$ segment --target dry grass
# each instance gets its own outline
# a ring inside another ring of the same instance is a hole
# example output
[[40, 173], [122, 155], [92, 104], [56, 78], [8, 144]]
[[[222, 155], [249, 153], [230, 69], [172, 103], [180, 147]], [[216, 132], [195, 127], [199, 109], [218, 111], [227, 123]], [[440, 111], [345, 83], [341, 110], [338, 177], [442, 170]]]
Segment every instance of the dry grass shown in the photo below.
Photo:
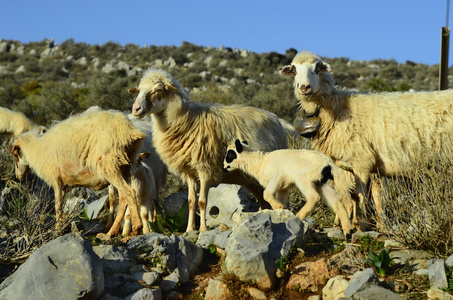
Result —
[[439, 160], [433, 163], [429, 163], [421, 161], [416, 164], [410, 177], [395, 177], [387, 180], [387, 186], [383, 190], [384, 213], [382, 217], [385, 229], [389, 233], [396, 239], [412, 249], [426, 250], [436, 255], [447, 256], [453, 253], [453, 173], [450, 162]]

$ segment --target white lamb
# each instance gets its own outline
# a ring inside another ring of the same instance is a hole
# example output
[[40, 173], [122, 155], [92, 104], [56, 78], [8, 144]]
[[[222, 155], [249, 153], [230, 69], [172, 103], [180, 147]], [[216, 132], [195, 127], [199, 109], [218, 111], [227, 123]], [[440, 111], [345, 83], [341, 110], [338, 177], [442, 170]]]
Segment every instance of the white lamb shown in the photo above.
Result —
[[138, 87], [130, 89], [129, 92], [138, 95], [132, 109], [132, 113], [139, 118], [152, 114], [154, 146], [161, 158], [168, 166], [171, 171], [181, 176], [188, 184], [189, 215], [187, 231], [194, 230], [194, 223], [198, 180], [200, 184], [200, 191], [198, 205], [200, 212], [200, 231], [206, 231], [205, 214], [208, 191], [212, 184], [223, 183], [230, 183], [243, 185], [255, 194], [262, 207], [270, 207], [263, 199], [263, 189], [256, 180], [238, 172], [226, 174], [222, 167], [223, 159], [226, 153], [226, 147], [238, 137], [249, 141], [252, 146], [258, 149], [268, 151], [287, 147], [287, 135], [277, 116], [269, 112], [256, 108], [237, 105], [230, 106], [214, 105], [202, 105], [189, 101], [187, 93], [171, 75], [164, 71], [150, 68], [144, 75]]
[[[137, 204], [143, 225], [143, 234], [150, 232], [149, 222], [155, 215], [154, 199], [155, 201], [157, 196], [155, 181], [152, 169], [145, 161], [147, 157], [151, 154], [149, 153], [141, 153], [135, 167], [132, 172], [131, 181], [131, 186], [135, 192], [136, 196]], [[122, 235], [126, 236], [130, 233], [131, 229], [130, 211], [128, 206], [125, 214]], [[111, 184], [109, 187], [109, 200], [112, 195], [111, 193], [115, 190]], [[112, 196], [116, 199], [116, 195]]]
[[[241, 142], [237, 139], [234, 144], [228, 146], [224, 162], [224, 170], [231, 171], [238, 169], [254, 177], [265, 187], [264, 194], [264, 199], [270, 203], [273, 209], [279, 209], [286, 208], [288, 203], [288, 193], [295, 185], [304, 196], [306, 203], [296, 216], [301, 220], [305, 220], [313, 211], [320, 200], [324, 201], [337, 215], [340, 219], [344, 234], [349, 235], [352, 227], [345, 208], [340, 198], [348, 198], [350, 193], [354, 188], [354, 184], [350, 177], [346, 176], [346, 172], [339, 167], [327, 156], [319, 152], [308, 150], [281, 149], [270, 152], [257, 151], [248, 145], [246, 141]], [[333, 180], [333, 187], [329, 181]]]
[[158, 196], [161, 190], [165, 187], [167, 180], [168, 173], [168, 169], [167, 165], [163, 162], [156, 150], [153, 144], [153, 138], [152, 119], [150, 114], [146, 120], [137, 118], [129, 113], [128, 118], [137, 129], [146, 134], [146, 137], [143, 141], [140, 148], [140, 153], [149, 153], [149, 156], [143, 159], [144, 163], [145, 163], [151, 168], [155, 180], [156, 190], [156, 200], [158, 200]]
[[39, 135], [33, 132], [26, 132], [17, 137], [11, 146], [9, 151], [15, 156], [15, 172], [18, 179], [23, 180], [30, 168], [49, 185], [53, 187], [55, 195], [55, 205], [57, 228], [59, 228], [62, 216], [62, 201], [68, 189], [77, 186], [84, 186], [99, 190], [111, 184], [118, 189], [119, 197], [119, 207], [118, 214], [112, 226], [107, 234], [109, 237], [117, 235], [126, 209], [127, 204], [131, 210], [132, 220], [132, 235], [136, 235], [142, 226], [139, 215], [134, 191], [130, 185], [131, 175], [141, 141], [145, 138], [145, 134], [136, 129], [128, 120], [125, 115], [119, 112], [95, 110], [71, 117], [54, 125], [43, 135]]
[[16, 137], [22, 133], [35, 129], [42, 134], [46, 131], [45, 127], [36, 124], [26, 117], [23, 113], [14, 111], [0, 106], [0, 133], [7, 133], [12, 135], [12, 137]]
[[[291, 64], [280, 69], [280, 74], [294, 76], [294, 90], [302, 110], [309, 114], [319, 113], [320, 125], [316, 135], [311, 141], [315, 150], [325, 153], [337, 161], [351, 166], [356, 178], [356, 189], [360, 198], [360, 206], [363, 211], [371, 172], [385, 176], [398, 175], [406, 175], [422, 154], [428, 160], [440, 158], [452, 161], [453, 129], [453, 90], [430, 92], [404, 92], [366, 94], [338, 89], [334, 87], [334, 81], [330, 72], [333, 68], [318, 56], [308, 51], [302, 51], [295, 56]], [[376, 203], [377, 213], [382, 213], [380, 203]]]

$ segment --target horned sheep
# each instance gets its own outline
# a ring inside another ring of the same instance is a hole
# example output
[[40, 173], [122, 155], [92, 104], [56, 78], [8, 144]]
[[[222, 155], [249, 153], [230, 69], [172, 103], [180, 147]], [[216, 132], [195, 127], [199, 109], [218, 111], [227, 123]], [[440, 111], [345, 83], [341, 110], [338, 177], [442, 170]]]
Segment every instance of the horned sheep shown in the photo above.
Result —
[[200, 212], [200, 231], [206, 231], [205, 211], [209, 189], [212, 184], [224, 183], [239, 184], [253, 192], [262, 206], [268, 205], [263, 199], [262, 193], [263, 189], [256, 180], [238, 172], [234, 172], [227, 174], [223, 172], [222, 164], [226, 151], [226, 147], [237, 138], [248, 140], [253, 147], [265, 151], [269, 151], [282, 148], [287, 148], [287, 138], [286, 133], [277, 116], [269, 112], [256, 108], [237, 105], [229, 106], [202, 104], [190, 102], [187, 93], [170, 74], [162, 70], [151, 68], [143, 76], [138, 87], [132, 88], [128, 92], [138, 95], [132, 108], [132, 113], [139, 118], [152, 114], [153, 129], [153, 140], [157, 151], [161, 158], [168, 166], [170, 171], [180, 175], [188, 185], [189, 218], [187, 227], [187, 231], [194, 230], [194, 223], [198, 180], [200, 184], [200, 191], [198, 205]]
[[43, 135], [39, 135], [33, 132], [27, 132], [16, 137], [9, 150], [15, 156], [15, 169], [16, 177], [20, 180], [24, 179], [30, 168], [49, 185], [53, 187], [55, 196], [56, 228], [59, 228], [62, 218], [62, 202], [67, 191], [71, 188], [77, 186], [84, 186], [99, 190], [104, 188], [111, 184], [118, 190], [119, 198], [119, 206], [118, 215], [106, 236], [117, 236], [126, 209], [126, 205], [130, 208], [132, 220], [132, 235], [136, 235], [142, 227], [135, 198], [135, 193], [130, 184], [132, 167], [135, 163], [141, 141], [145, 138], [145, 134], [135, 128], [122, 112], [110, 111], [103, 111], [96, 109], [72, 116], [54, 125]]
[[[302, 51], [295, 56], [291, 64], [280, 68], [280, 74], [294, 76], [294, 91], [302, 110], [309, 115], [319, 115], [321, 122], [316, 134], [312, 139], [314, 149], [325, 153], [341, 164], [350, 165], [356, 178], [356, 189], [359, 195], [360, 207], [364, 209], [371, 172], [385, 176], [407, 175], [416, 160], [422, 155], [428, 160], [440, 157], [452, 161], [453, 125], [453, 90], [429, 92], [419, 92], [363, 93], [335, 88], [330, 65], [322, 60], [319, 56], [307, 51]], [[381, 203], [376, 203], [377, 212], [380, 213]]]
[[[350, 234], [352, 226], [345, 208], [341, 199], [350, 197], [350, 193], [354, 188], [352, 177], [348, 177], [345, 171], [336, 165], [328, 156], [316, 151], [303, 149], [304, 150], [284, 149], [268, 152], [256, 151], [244, 141], [236, 140], [234, 144], [228, 146], [224, 162], [224, 169], [229, 172], [237, 169], [241, 170], [257, 179], [265, 187], [264, 194], [264, 199], [270, 203], [273, 209], [279, 209], [286, 208], [288, 203], [288, 193], [295, 185], [305, 197], [306, 203], [296, 216], [303, 221], [311, 214], [320, 200], [324, 201], [337, 215], [340, 219], [344, 234]], [[329, 180], [333, 181], [332, 186]]]
[[13, 138], [23, 133], [35, 129], [40, 133], [44, 133], [46, 129], [44, 126], [37, 125], [24, 115], [23, 113], [14, 111], [4, 107], [0, 107], [0, 132], [11, 134]]

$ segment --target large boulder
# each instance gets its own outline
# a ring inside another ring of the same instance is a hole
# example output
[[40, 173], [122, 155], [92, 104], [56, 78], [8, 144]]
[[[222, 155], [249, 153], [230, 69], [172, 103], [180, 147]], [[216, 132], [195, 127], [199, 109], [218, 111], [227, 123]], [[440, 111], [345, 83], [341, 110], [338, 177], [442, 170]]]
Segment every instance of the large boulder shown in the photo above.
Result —
[[257, 212], [259, 209], [259, 204], [250, 202], [246, 190], [239, 185], [225, 184], [220, 184], [216, 187], [214, 187], [209, 190], [206, 212], [206, 223], [208, 227], [213, 227], [224, 224], [230, 227], [234, 226], [234, 218], [244, 212]]
[[0, 299], [98, 299], [104, 291], [104, 280], [103, 267], [100, 259], [94, 252], [90, 243], [77, 233], [70, 233], [49, 242], [41, 247], [32, 254], [24, 264], [20, 266], [16, 272], [5, 280], [0, 286]]
[[271, 289], [275, 283], [277, 267], [277, 261], [283, 256], [287, 256], [290, 250], [296, 243], [300, 243], [304, 240], [307, 227], [306, 223], [299, 220], [293, 213], [288, 210], [266, 210], [255, 213], [243, 214], [242, 219], [234, 226], [233, 231], [229, 238], [229, 242], [226, 248], [227, 255], [225, 261], [227, 271], [234, 273], [240, 280], [247, 281], [256, 282], [259, 288], [266, 290]]

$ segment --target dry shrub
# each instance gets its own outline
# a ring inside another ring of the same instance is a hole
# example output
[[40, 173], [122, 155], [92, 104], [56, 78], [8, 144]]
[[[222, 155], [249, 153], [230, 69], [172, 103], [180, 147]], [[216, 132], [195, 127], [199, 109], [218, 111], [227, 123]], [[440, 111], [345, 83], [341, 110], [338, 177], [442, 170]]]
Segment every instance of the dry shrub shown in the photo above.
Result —
[[450, 162], [440, 159], [431, 163], [421, 161], [416, 163], [412, 173], [407, 177], [395, 177], [387, 180], [387, 187], [383, 189], [383, 200], [384, 214], [382, 218], [384, 229], [390, 233], [394, 238], [412, 249], [426, 250], [437, 255], [449, 255], [453, 253], [453, 173]]
[[[14, 160], [13, 156], [9, 154], [9, 148], [11, 144], [11, 140], [5, 135], [0, 135], [0, 143], [1, 141], [0, 148], [0, 182], [2, 183], [5, 181], [12, 180], [14, 177]], [[6, 137], [5, 140], [1, 138]], [[0, 189], [2, 186], [4, 185], [0, 185]]]

